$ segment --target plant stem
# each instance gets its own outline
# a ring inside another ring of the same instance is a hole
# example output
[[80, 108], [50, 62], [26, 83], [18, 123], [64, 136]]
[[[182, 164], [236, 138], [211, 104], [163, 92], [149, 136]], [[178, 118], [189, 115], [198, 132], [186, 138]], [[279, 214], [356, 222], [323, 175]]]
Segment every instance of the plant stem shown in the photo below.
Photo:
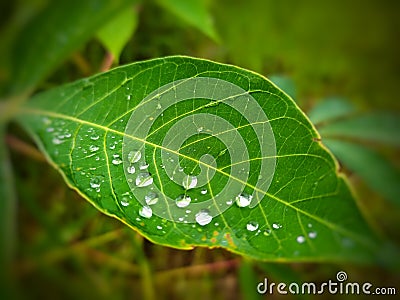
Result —
[[0, 263], [1, 267], [0, 284], [0, 290], [6, 293], [12, 293], [12, 277], [9, 275], [12, 274], [12, 266], [14, 259], [16, 248], [16, 219], [17, 199], [15, 190], [11, 164], [10, 162], [8, 150], [5, 144], [6, 127], [6, 123], [0, 123], [0, 218], [1, 222], [0, 249]]
[[103, 72], [108, 71], [111, 67], [114, 60], [114, 57], [112, 53], [111, 52], [107, 52], [103, 60], [101, 67], [100, 66], [100, 71]]
[[6, 138], [6, 142], [9, 147], [14, 150], [27, 156], [32, 159], [43, 162], [46, 162], [46, 159], [44, 155], [36, 148], [12, 135], [7, 135]]

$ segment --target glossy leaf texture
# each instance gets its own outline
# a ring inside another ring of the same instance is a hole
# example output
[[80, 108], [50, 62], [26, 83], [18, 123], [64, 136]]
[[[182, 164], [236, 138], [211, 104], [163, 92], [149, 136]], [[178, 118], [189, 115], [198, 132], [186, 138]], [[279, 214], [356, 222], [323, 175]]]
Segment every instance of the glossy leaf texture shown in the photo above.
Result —
[[[102, 212], [119, 219], [155, 243], [188, 250], [195, 246], [222, 247], [239, 254], [266, 261], [345, 261], [372, 262], [380, 246], [361, 215], [345, 180], [337, 171], [337, 165], [331, 154], [319, 143], [319, 136], [310, 122], [292, 100], [268, 80], [258, 74], [236, 67], [193, 58], [177, 56], [134, 63], [36, 95], [21, 111], [18, 120], [34, 139], [53, 165], [59, 170], [68, 184]], [[206, 202], [209, 209], [198, 210]]]

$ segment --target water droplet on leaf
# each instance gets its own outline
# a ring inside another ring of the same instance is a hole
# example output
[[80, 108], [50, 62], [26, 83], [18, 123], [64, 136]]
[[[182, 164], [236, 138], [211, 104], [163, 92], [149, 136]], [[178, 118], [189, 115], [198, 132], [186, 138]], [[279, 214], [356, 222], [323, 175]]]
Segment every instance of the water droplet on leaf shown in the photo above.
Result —
[[278, 229], [282, 227], [280, 224], [274, 223], [273, 222], [272, 226], [274, 229]]
[[311, 232], [308, 234], [309, 238], [313, 238], [311, 239], [316, 238], [317, 234], [316, 232]]
[[300, 243], [304, 243], [305, 241], [305, 237], [303, 236], [298, 236], [296, 239], [297, 242]]
[[212, 221], [212, 216], [210, 215], [208, 210], [204, 209], [205, 210], [201, 210], [195, 215], [195, 219], [198, 224], [202, 226], [204, 226], [208, 224]]
[[93, 152], [100, 150], [99, 149], [99, 147], [95, 145], [91, 145], [89, 148], [90, 151]]
[[146, 170], [149, 166], [150, 165], [145, 162], [141, 162], [139, 165], [139, 169], [142, 170]]
[[145, 196], [145, 201], [147, 205], [153, 205], [157, 203], [159, 199], [158, 195], [156, 193], [152, 192], [151, 192]]
[[128, 155], [128, 161], [132, 164], [138, 162], [141, 158], [141, 152], [139, 151], [130, 151]]
[[129, 197], [124, 197], [126, 196], [122, 197], [121, 202], [120, 200], [121, 205], [125, 207], [129, 206], [130, 202], [130, 201]]
[[134, 174], [136, 170], [134, 166], [132, 165], [127, 167], [127, 172], [130, 174]]
[[245, 193], [242, 193], [238, 195], [235, 200], [236, 200], [236, 204], [240, 207], [246, 207], [250, 205], [252, 198], [252, 196]]
[[191, 201], [191, 197], [190, 197], [186, 195], [181, 195], [176, 198], [176, 205], [181, 208], [187, 207], [190, 203]]
[[114, 158], [112, 161], [113, 166], [114, 165], [118, 165], [122, 163], [122, 160], [118, 158]]
[[246, 227], [248, 229], [246, 230], [253, 231], [257, 230], [259, 226], [257, 222], [254, 222], [252, 221], [248, 223]]
[[197, 181], [198, 183], [197, 177], [192, 175], [188, 175], [184, 177], [182, 185], [186, 190], [194, 188], [197, 186]]
[[63, 143], [65, 141], [63, 141], [58, 138], [53, 138], [52, 141], [53, 144], [58, 145]]
[[150, 174], [146, 172], [141, 172], [143, 173], [139, 173], [137, 177], [135, 182], [137, 187], [145, 187], [151, 185], [153, 183], [153, 179]]
[[91, 188], [99, 188], [101, 184], [101, 180], [100, 177], [94, 177], [90, 180], [90, 184]]
[[148, 206], [143, 206], [139, 211], [139, 215], [145, 218], [150, 218], [152, 215], [152, 209]]

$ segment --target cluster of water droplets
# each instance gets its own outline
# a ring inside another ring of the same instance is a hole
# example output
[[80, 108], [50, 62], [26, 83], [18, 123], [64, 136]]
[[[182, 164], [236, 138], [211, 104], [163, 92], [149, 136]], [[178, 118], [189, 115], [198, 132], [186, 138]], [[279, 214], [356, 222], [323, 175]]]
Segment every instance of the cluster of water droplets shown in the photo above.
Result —
[[42, 120], [43, 124], [46, 126], [45, 129], [46, 134], [49, 135], [51, 140], [52, 144], [56, 145], [60, 145], [67, 141], [68, 139], [72, 137], [72, 133], [71, 132], [65, 125], [66, 125], [65, 121], [61, 120], [53, 120], [46, 117], [45, 116]]
[[307, 227], [310, 228], [311, 231], [308, 232], [307, 235], [300, 235], [296, 237], [296, 239], [297, 243], [302, 244], [307, 241], [307, 236], [310, 239], [315, 239], [317, 236], [317, 232], [313, 230], [312, 229], [312, 224], [310, 223], [308, 223]]

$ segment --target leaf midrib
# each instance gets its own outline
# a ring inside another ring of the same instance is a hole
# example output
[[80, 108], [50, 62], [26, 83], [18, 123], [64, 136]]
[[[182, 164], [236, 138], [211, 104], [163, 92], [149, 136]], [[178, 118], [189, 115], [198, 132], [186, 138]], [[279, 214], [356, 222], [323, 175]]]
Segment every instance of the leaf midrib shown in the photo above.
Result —
[[[184, 158], [195, 162], [196, 163], [201, 164], [216, 171], [223, 175], [228, 177], [257, 191], [263, 193], [269, 197], [294, 210], [295, 211], [304, 215], [331, 229], [348, 236], [371, 248], [375, 245], [367, 239], [333, 223], [329, 222], [307, 212], [276, 196], [265, 191], [263, 191], [254, 186], [235, 177], [219, 169], [209, 165], [171, 149], [150, 142], [136, 137], [102, 125], [94, 123], [64, 114], [43, 110], [26, 107], [23, 107], [19, 112], [20, 115], [40, 115], [72, 121], [80, 124], [98, 128], [106, 132], [111, 132], [118, 135], [136, 140], [146, 144], [152, 147], [162, 149], [173, 153]], [[269, 224], [263, 207], [259, 205], [262, 213], [267, 224]], [[341, 172], [338, 177], [343, 180]], [[108, 159], [106, 164], [109, 165]], [[325, 196], [317, 196], [321, 198]], [[336, 193], [332, 194], [336, 196]]]

